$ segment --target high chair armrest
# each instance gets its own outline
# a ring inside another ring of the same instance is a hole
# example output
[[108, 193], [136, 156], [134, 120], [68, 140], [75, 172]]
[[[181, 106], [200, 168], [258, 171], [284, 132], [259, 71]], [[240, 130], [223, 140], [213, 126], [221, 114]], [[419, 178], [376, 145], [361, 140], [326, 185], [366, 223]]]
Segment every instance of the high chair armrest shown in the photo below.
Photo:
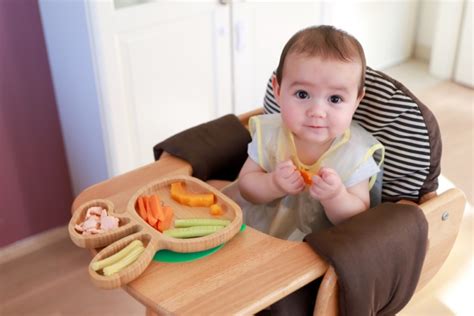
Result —
[[[424, 214], [428, 224], [428, 245], [415, 292], [424, 287], [434, 276], [444, 263], [452, 248], [459, 231], [461, 221], [466, 203], [466, 199], [463, 192], [458, 189], [451, 189], [438, 196], [432, 195], [431, 199], [419, 205]], [[314, 315], [339, 315], [339, 302], [338, 298], [339, 294], [338, 281], [334, 268], [331, 265], [322, 281], [317, 297], [314, 311]]]
[[247, 144], [252, 140], [247, 130], [242, 124], [239, 118], [234, 115], [230, 114], [188, 129], [168, 138], [153, 147], [155, 159], [159, 159], [163, 151], [185, 160], [193, 167], [192, 175], [204, 181], [210, 179], [233, 180], [237, 177], [241, 167], [247, 158]]
[[369, 315], [371, 311], [392, 314], [396, 313], [408, 302], [415, 290], [423, 263], [427, 243], [428, 229], [428, 224], [422, 211], [416, 206], [391, 203], [383, 203], [326, 230], [310, 234], [305, 238], [312, 248], [332, 265], [338, 276], [339, 298], [339, 306], [341, 315]]

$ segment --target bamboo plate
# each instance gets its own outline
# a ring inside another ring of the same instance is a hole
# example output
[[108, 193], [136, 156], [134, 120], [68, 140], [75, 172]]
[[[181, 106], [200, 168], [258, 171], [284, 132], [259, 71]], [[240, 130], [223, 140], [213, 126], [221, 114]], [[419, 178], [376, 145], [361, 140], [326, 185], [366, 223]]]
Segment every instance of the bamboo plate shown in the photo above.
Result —
[[[216, 189], [202, 181], [189, 176], [176, 176], [155, 181], [138, 190], [130, 199], [125, 210], [121, 212], [115, 210], [111, 202], [104, 200], [94, 200], [84, 204], [75, 212], [69, 224], [69, 233], [74, 243], [80, 247], [93, 248], [108, 246], [100, 251], [92, 260], [89, 266], [89, 275], [96, 286], [109, 289], [122, 286], [138, 277], [148, 266], [156, 252], [163, 249], [186, 253], [206, 250], [217, 246], [226, 242], [238, 233], [242, 224], [242, 213], [240, 207], [232, 200]], [[174, 219], [199, 218], [217, 218], [210, 214], [209, 207], [191, 207], [180, 204], [170, 197], [170, 184], [179, 181], [184, 182], [187, 191], [191, 193], [213, 193], [215, 197], [215, 203], [220, 205], [224, 212], [218, 219], [227, 219], [231, 221], [229, 225], [215, 233], [203, 237], [183, 239], [174, 238], [164, 235], [142, 219], [136, 211], [136, 205], [139, 196], [157, 194], [165, 205], [171, 206], [174, 212]], [[136, 239], [142, 240], [145, 250], [137, 260], [119, 272], [109, 276], [105, 276], [91, 269], [92, 263], [110, 256], [119, 251]], [[92, 206], [103, 206], [110, 214], [119, 218], [119, 228], [99, 234], [83, 236], [74, 229], [75, 224], [84, 219], [87, 209]]]

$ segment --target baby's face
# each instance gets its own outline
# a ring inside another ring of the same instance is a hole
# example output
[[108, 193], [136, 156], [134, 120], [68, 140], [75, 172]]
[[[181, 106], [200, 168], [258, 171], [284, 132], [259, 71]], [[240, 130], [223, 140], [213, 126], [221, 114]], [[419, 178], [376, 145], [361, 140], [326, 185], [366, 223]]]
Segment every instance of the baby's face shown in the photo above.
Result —
[[274, 81], [274, 88], [277, 101], [281, 109], [282, 119], [287, 128], [293, 132], [295, 139], [303, 142], [323, 145], [333, 141], [335, 137], [341, 135], [349, 126], [354, 112], [362, 96], [358, 97], [358, 87], [362, 68], [359, 62], [343, 62], [336, 60], [305, 56], [292, 53], [286, 56], [281, 86]]

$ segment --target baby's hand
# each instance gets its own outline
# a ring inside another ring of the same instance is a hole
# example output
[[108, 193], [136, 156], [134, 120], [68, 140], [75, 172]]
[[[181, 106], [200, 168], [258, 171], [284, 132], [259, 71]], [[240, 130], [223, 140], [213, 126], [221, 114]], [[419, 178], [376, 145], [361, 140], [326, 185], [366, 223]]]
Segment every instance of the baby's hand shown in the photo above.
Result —
[[273, 182], [277, 188], [281, 191], [286, 194], [296, 194], [304, 190], [305, 184], [301, 175], [291, 160], [286, 160], [286, 161], [278, 163], [275, 169], [272, 173]]
[[313, 181], [311, 186], [309, 190], [311, 196], [316, 199], [322, 201], [336, 197], [341, 191], [344, 187], [341, 179], [337, 173], [333, 169], [327, 168], [321, 168], [318, 175], [313, 176]]

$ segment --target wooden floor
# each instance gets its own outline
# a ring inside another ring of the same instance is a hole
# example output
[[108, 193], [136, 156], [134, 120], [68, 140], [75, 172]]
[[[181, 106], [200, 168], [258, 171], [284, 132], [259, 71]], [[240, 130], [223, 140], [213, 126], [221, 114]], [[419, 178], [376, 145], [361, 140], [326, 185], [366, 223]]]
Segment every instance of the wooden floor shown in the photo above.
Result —
[[[91, 258], [88, 252], [74, 246], [67, 236], [66, 228], [60, 228], [46, 246], [30, 250], [20, 255], [23, 251], [11, 251], [17, 249], [30, 249], [35, 243], [35, 238], [28, 241], [24, 247], [15, 246], [0, 250], [0, 315], [144, 315], [145, 309], [123, 290], [101, 290], [92, 286], [87, 273], [87, 266]], [[427, 66], [416, 62], [411, 62], [386, 70], [390, 75], [404, 83], [433, 110], [439, 122], [442, 131], [444, 144], [444, 155], [442, 161], [442, 173], [448, 180], [442, 179], [443, 185], [452, 182], [465, 191], [472, 206], [473, 200], [473, 126], [474, 91], [450, 82], [433, 79], [427, 75]], [[449, 258], [434, 280], [424, 289], [417, 293], [401, 315], [473, 315], [474, 310], [471, 296], [474, 284], [472, 262], [473, 211], [469, 209], [465, 216], [461, 232]]]

